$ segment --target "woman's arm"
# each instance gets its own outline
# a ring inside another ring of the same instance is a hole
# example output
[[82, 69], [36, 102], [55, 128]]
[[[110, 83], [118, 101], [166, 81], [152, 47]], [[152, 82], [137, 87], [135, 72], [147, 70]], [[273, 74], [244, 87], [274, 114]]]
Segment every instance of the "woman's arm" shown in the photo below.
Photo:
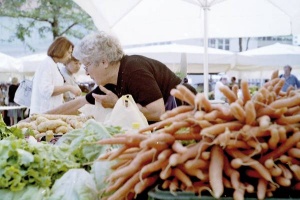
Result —
[[139, 104], [137, 104], [137, 105], [142, 113], [143, 113], [148, 121], [158, 121], [160, 120], [160, 116], [165, 112], [165, 107], [163, 98], [161, 98], [155, 101], [150, 103], [144, 107], [143, 107]]
[[75, 99], [63, 104], [62, 105], [55, 108], [46, 112], [46, 114], [65, 114], [67, 115], [78, 114], [78, 109], [85, 105], [85, 104], [89, 104], [88, 103], [86, 100], [85, 96], [82, 96]]
[[77, 96], [81, 95], [81, 91], [79, 87], [78, 86], [68, 85], [64, 85], [62, 86], [54, 86], [54, 89], [52, 95], [53, 96], [59, 95], [69, 91], [75, 95], [76, 96]]

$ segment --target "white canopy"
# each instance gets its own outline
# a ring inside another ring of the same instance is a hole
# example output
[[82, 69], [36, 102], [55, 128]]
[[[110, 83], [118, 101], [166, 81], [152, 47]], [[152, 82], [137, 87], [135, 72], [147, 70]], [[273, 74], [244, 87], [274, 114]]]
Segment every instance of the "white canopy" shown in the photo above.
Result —
[[296, 34], [300, 34], [300, 0], [73, 0], [80, 6], [93, 18], [95, 24], [99, 30], [111, 31], [117, 35], [123, 45], [141, 44], [194, 38], [204, 38], [205, 11], [207, 11], [207, 34], [209, 38], [253, 37], [266, 36], [272, 36]]
[[99, 30], [110, 31], [117, 35], [123, 45], [141, 44], [195, 38], [203, 38], [205, 51], [203, 55], [204, 59], [204, 65], [203, 69], [204, 75], [204, 94], [208, 93], [208, 60], [206, 51], [208, 38], [255, 37], [300, 34], [300, 15], [299, 11], [300, 5], [300, 0], [73, 0], [80, 6], [93, 18], [95, 24]]
[[[172, 70], [176, 72], [180, 71], [183, 64], [182, 59], [186, 57], [182, 56], [186, 54], [187, 69], [187, 73], [203, 73], [203, 62], [204, 47], [190, 45], [172, 44], [165, 45], [157, 45], [140, 47], [132, 48], [128, 48], [123, 51], [130, 55], [135, 54], [142, 55], [158, 60], [164, 63]], [[212, 73], [224, 72], [230, 69], [234, 65], [235, 59], [235, 53], [228, 51], [212, 48], [208, 48], [208, 52], [209, 72]]]
[[277, 69], [283, 72], [283, 68], [285, 65], [289, 65], [293, 67], [293, 71], [292, 71], [295, 75], [299, 74], [300, 68], [300, 47], [286, 44], [277, 43], [272, 45], [262, 47], [238, 53], [237, 56], [237, 61], [236, 65], [232, 70], [237, 72], [241, 78], [245, 78], [243, 77], [250, 78], [263, 78], [268, 79], [273, 71]]
[[0, 72], [2, 73], [6, 72], [7, 73], [16, 73], [20, 71], [18, 70], [22, 67], [22, 63], [17, 59], [8, 55], [1, 53], [0, 54]]
[[45, 59], [46, 59], [47, 55], [46, 53], [37, 53], [39, 54], [34, 54], [26, 56], [20, 57], [19, 59], [22, 63], [23, 65], [20, 70], [23, 73], [34, 73], [38, 67], [42, 64]]

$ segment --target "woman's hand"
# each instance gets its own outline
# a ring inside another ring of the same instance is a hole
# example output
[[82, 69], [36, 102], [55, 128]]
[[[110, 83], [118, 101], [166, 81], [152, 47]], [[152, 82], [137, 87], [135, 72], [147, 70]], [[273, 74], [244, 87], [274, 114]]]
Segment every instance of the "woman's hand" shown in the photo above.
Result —
[[111, 91], [102, 86], [99, 86], [101, 91], [105, 93], [105, 95], [99, 95], [94, 93], [92, 94], [95, 99], [95, 101], [99, 102], [100, 103], [101, 103], [104, 108], [113, 108], [116, 103], [118, 100], [118, 96]]

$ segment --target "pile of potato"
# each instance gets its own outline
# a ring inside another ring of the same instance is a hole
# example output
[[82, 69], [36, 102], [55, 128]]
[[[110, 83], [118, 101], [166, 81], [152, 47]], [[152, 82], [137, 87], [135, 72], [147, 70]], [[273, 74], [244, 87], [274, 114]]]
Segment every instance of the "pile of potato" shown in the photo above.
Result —
[[44, 136], [51, 135], [62, 135], [72, 130], [82, 128], [82, 125], [89, 119], [93, 117], [89, 116], [85, 116], [67, 115], [61, 115], [39, 114], [34, 114], [27, 119], [19, 122], [15, 126], [19, 128], [25, 133], [28, 129], [32, 130], [35, 134], [35, 138], [38, 140]]

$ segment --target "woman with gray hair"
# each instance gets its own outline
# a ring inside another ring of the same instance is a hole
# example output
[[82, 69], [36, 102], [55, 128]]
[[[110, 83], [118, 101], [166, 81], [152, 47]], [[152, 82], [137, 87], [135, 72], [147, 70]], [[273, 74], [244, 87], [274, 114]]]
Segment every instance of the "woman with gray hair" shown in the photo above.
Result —
[[[95, 100], [99, 102], [105, 107], [112, 108], [122, 95], [130, 94], [137, 104], [141, 112], [144, 114], [148, 121], [159, 121], [160, 117], [166, 110], [165, 106], [175, 99], [169, 95], [172, 88], [181, 83], [181, 79], [164, 64], [156, 60], [139, 55], [125, 55], [119, 42], [114, 36], [101, 32], [91, 34], [83, 38], [79, 44], [74, 48], [73, 55], [76, 58], [85, 66], [86, 73], [94, 80], [98, 87], [84, 97], [78, 98], [46, 113], [57, 114], [74, 114], [79, 108], [88, 103], [94, 104]], [[195, 94], [197, 92], [193, 87], [185, 83]], [[181, 105], [181, 102], [176, 103]]]

